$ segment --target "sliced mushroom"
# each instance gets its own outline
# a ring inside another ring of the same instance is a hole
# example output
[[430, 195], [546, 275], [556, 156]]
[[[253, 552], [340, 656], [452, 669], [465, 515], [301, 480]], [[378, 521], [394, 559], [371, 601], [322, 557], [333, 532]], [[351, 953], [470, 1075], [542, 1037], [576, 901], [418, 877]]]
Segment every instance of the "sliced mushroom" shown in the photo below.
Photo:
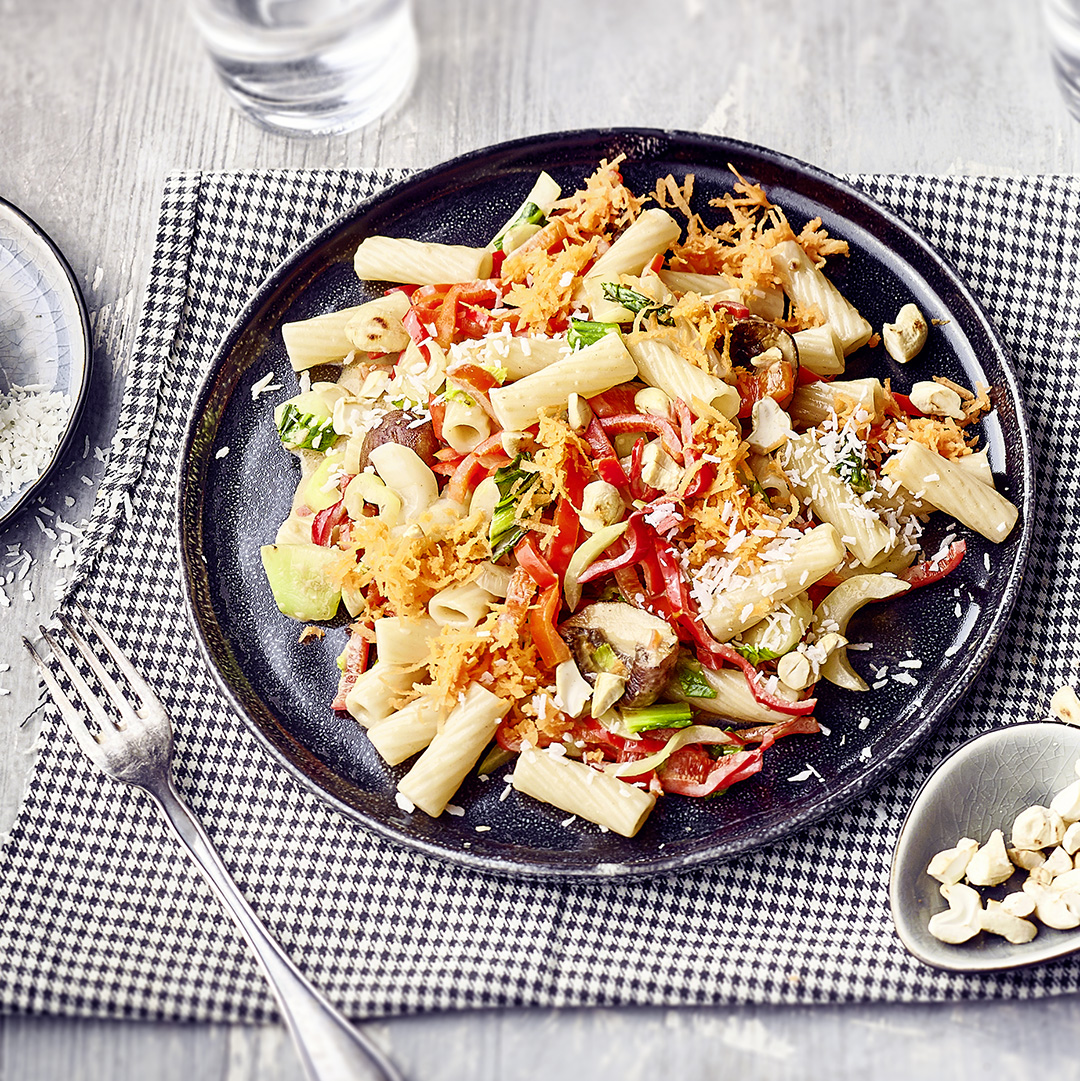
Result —
[[748, 367], [752, 364], [753, 360], [772, 349], [779, 350], [779, 358], [792, 366], [793, 373], [797, 375], [799, 363], [799, 352], [793, 336], [787, 331], [764, 319], [750, 318], [737, 322], [731, 329], [728, 340], [729, 355], [733, 364]]
[[598, 602], [587, 606], [559, 627], [559, 633], [568, 644], [582, 674], [595, 687], [600, 672], [610, 672], [627, 679], [622, 705], [633, 708], [639, 708], [653, 703], [669, 679], [678, 658], [678, 638], [664, 620], [622, 602]]
[[387, 413], [379, 423], [366, 434], [359, 456], [359, 468], [361, 472], [368, 465], [370, 453], [377, 447], [390, 442], [405, 446], [412, 450], [429, 466], [435, 461], [435, 454], [439, 445], [429, 418], [400, 409]]

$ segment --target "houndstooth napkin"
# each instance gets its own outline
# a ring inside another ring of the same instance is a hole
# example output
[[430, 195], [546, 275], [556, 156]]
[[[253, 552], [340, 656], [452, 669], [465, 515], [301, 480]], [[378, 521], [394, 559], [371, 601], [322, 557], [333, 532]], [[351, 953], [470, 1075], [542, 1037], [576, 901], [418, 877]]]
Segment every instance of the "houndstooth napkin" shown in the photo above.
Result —
[[[907, 956], [894, 934], [886, 905], [889, 861], [899, 823], [930, 766], [967, 737], [1008, 717], [1038, 717], [1057, 683], [1077, 675], [1077, 640], [1070, 615], [1080, 609], [1080, 378], [1078, 256], [1080, 249], [1080, 182], [1054, 177], [1015, 179], [866, 176], [855, 182], [918, 228], [955, 264], [988, 309], [1017, 362], [1040, 455], [1036, 537], [1022, 597], [997, 651], [969, 696], [939, 736], [874, 795], [795, 837], [737, 861], [664, 878], [602, 885], [525, 882], [482, 875], [433, 860], [374, 836], [325, 806], [278, 768], [216, 693], [187, 627], [172, 535], [173, 481], [188, 406], [218, 341], [264, 276], [313, 232], [399, 173], [180, 174], [167, 180], [153, 266], [119, 431], [93, 522], [82, 598], [114, 628], [136, 664], [161, 691], [177, 729], [177, 777], [247, 897], [317, 986], [356, 1018], [406, 1011], [508, 1005], [792, 1003], [1040, 996], [1080, 990], [1080, 960], [1066, 960], [1007, 975], [964, 977], [933, 972]], [[72, 1015], [259, 1021], [273, 1015], [273, 1003], [245, 947], [144, 796], [100, 777], [51, 715], [27, 803], [8, 844], [0, 886], [0, 1009]]]

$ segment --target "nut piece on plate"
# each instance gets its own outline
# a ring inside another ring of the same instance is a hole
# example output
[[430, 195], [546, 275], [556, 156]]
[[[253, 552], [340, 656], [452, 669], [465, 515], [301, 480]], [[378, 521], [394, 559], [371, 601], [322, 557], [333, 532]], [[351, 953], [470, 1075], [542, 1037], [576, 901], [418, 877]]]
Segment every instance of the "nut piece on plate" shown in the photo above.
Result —
[[1067, 828], [1062, 841], [1062, 846], [1069, 855], [1075, 856], [1080, 849], [1080, 822], [1073, 822]]
[[[1064, 685], [1053, 694], [1050, 703], [1050, 709], [1053, 716], [1066, 723], [1080, 725], [1080, 700], [1075, 689], [1068, 685]], [[1080, 769], [1080, 762], [1077, 767]]]
[[1011, 835], [1013, 847], [1020, 849], [1040, 849], [1060, 844], [1065, 832], [1065, 825], [1060, 815], [1049, 808], [1039, 805], [1034, 805], [1021, 812], [1014, 821]]
[[971, 885], [984, 886], [1000, 885], [1014, 874], [1014, 867], [1006, 852], [1002, 830], [994, 830], [987, 841], [971, 858], [966, 870], [966, 876]]
[[940, 888], [941, 895], [948, 901], [950, 907], [943, 912], [937, 913], [930, 918], [928, 926], [930, 933], [941, 941], [956, 945], [966, 941], [982, 930], [983, 910], [979, 893], [974, 889], [959, 883], [945, 883]]
[[971, 838], [961, 838], [954, 848], [939, 852], [931, 859], [926, 872], [943, 884], [956, 884], [963, 878], [969, 864], [979, 847], [978, 842]]
[[895, 361], [902, 364], [908, 363], [921, 351], [927, 339], [928, 325], [919, 308], [913, 303], [908, 303], [901, 308], [894, 324], [883, 324], [882, 337], [886, 350]]
[[987, 902], [986, 910], [981, 914], [981, 929], [1002, 936], [1012, 943], [1017, 944], [1031, 941], [1037, 933], [1037, 927], [1032, 923], [1012, 913], [1003, 903], [992, 899]]
[[959, 394], [951, 388], [932, 381], [919, 381], [912, 386], [909, 396], [912, 405], [922, 413], [933, 415], [941, 415], [960, 421], [965, 419], [962, 401]]

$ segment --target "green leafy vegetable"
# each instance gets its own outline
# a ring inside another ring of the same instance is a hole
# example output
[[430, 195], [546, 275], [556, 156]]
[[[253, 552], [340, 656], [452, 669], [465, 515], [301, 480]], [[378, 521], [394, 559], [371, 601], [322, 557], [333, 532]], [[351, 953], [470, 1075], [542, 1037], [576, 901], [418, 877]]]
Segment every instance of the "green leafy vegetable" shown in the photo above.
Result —
[[692, 711], [686, 703], [662, 703], [639, 709], [624, 709], [620, 711], [623, 722], [630, 733], [635, 734], [650, 730], [664, 728], [685, 728], [692, 724]]
[[571, 324], [567, 334], [567, 341], [573, 351], [594, 344], [609, 333], [619, 333], [620, 329], [618, 323], [608, 322], [598, 322], [575, 319], [571, 319]]
[[514, 461], [496, 471], [494, 479], [499, 491], [500, 499], [495, 508], [489, 530], [489, 541], [493, 559], [497, 559], [514, 546], [528, 531], [516, 522], [516, 510], [520, 496], [529, 489], [538, 478], [538, 473], [524, 471], [520, 468], [521, 456], [517, 456]]
[[604, 282], [602, 288], [604, 298], [618, 304], [636, 313], [641, 313], [645, 316], [655, 315], [659, 324], [664, 325], [673, 325], [673, 320], [670, 314], [672, 306], [659, 303], [653, 299], [627, 286]]
[[535, 225], [542, 226], [547, 224], [547, 218], [542, 209], [535, 203], [530, 201], [524, 204], [515, 218], [507, 224], [505, 228], [496, 236], [492, 243], [492, 247], [497, 248], [501, 247], [503, 239], [510, 230], [520, 225]]
[[689, 697], [712, 699], [717, 697], [717, 691], [708, 683], [702, 672], [702, 666], [697, 662], [683, 656], [678, 662], [675, 671], [675, 677], [682, 692]]
[[776, 659], [780, 654], [767, 648], [761, 648], [744, 642], [732, 641], [728, 643], [739, 653], [753, 664], [757, 665], [764, 661]]
[[319, 451], [325, 451], [335, 442], [338, 433], [334, 430], [332, 418], [326, 416], [320, 417], [308, 412], [303, 412], [291, 403], [285, 403], [276, 418], [277, 428], [283, 444], [286, 448], [294, 450], [304, 448]]
[[865, 461], [854, 448], [833, 465], [833, 472], [848, 484], [855, 493], [864, 494], [872, 489], [873, 483], [867, 472]]

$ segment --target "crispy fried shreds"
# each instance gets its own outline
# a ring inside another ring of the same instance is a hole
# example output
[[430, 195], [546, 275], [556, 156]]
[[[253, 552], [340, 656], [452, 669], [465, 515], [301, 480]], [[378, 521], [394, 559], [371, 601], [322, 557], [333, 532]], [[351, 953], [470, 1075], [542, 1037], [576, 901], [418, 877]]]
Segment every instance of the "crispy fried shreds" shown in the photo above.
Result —
[[503, 297], [507, 306], [517, 308], [522, 324], [542, 332], [548, 331], [550, 321], [566, 314], [569, 310], [575, 286], [586, 266], [592, 262], [598, 243], [598, 238], [594, 237], [582, 243], [569, 245], [554, 253], [541, 245], [524, 252], [518, 249], [504, 263], [503, 272], [504, 278], [515, 282]]
[[696, 217], [689, 204], [693, 191], [695, 178], [694, 174], [685, 174], [683, 185], [679, 186], [670, 173], [667, 176], [659, 180], [656, 187], [649, 197], [660, 207], [664, 209], [678, 209], [688, 221]]
[[625, 160], [625, 155], [620, 155], [610, 162], [604, 158], [595, 172], [587, 178], [584, 189], [580, 189], [571, 196], [555, 204], [552, 215], [564, 222], [570, 232], [581, 238], [595, 235], [612, 236], [632, 223], [637, 216], [645, 200], [637, 198], [623, 183], [618, 166]]
[[322, 627], [310, 625], [304, 628], [300, 634], [298, 640], [298, 644], [304, 644], [321, 639], [325, 636], [326, 630]]
[[504, 700], [513, 702], [507, 723], [515, 727], [524, 726], [523, 735], [529, 732], [541, 731], [556, 739], [569, 728], [570, 722], [555, 707], [546, 691], [554, 683], [554, 672], [544, 665], [531, 643], [523, 643], [512, 623], [499, 618], [507, 605], [500, 601], [476, 627], [445, 626], [437, 637], [430, 640], [431, 658], [429, 666], [432, 682], [418, 689], [419, 693], [447, 707], [451, 706], [473, 681]]
[[913, 417], [903, 420], [888, 417], [882, 429], [880, 439], [883, 448], [896, 447], [908, 442], [916, 442], [947, 458], [954, 459], [970, 454], [977, 441], [975, 436], [967, 436], [961, 426], [951, 418], [931, 417]]
[[466, 518], [445, 523], [431, 523], [427, 531], [394, 535], [385, 522], [376, 517], [363, 517], [353, 522], [351, 540], [363, 553], [363, 559], [349, 575], [349, 585], [362, 589], [373, 583], [385, 602], [371, 613], [374, 619], [384, 607], [387, 613], [415, 619], [426, 612], [427, 604], [436, 592], [450, 585], [472, 581], [480, 572], [480, 564], [490, 559], [490, 552], [480, 512]]
[[976, 382], [976, 392], [971, 391], [943, 376], [934, 376], [933, 381], [954, 390], [961, 398], [961, 408], [965, 416], [960, 426], [966, 426], [977, 421], [986, 413], [992, 409], [992, 403], [988, 391], [988, 387], [980, 381]]
[[701, 452], [703, 462], [715, 467], [716, 478], [704, 496], [686, 501], [683, 507], [684, 526], [680, 533], [680, 545], [686, 545], [688, 565], [696, 570], [712, 558], [725, 554], [746, 562], [749, 570], [758, 569], [757, 555], [789, 521], [789, 516], [779, 516], [762, 493], [751, 484], [752, 473], [747, 463], [748, 449], [738, 430], [722, 417], [717, 421], [706, 418], [695, 421], [693, 446]]
[[556, 408], [540, 411], [536, 441], [540, 448], [530, 461], [522, 461], [521, 470], [537, 473], [538, 479], [522, 492], [515, 508], [515, 521], [544, 536], [554, 532], [549, 513], [560, 496], [569, 496], [567, 477], [576, 469], [586, 469], [591, 456], [588, 446], [569, 426]]
[[796, 239], [817, 267], [821, 268], [825, 265], [827, 257], [834, 255], [849, 255], [849, 246], [847, 241], [839, 240], [830, 237], [827, 230], [823, 228], [821, 218], [815, 217], [806, 223]]

